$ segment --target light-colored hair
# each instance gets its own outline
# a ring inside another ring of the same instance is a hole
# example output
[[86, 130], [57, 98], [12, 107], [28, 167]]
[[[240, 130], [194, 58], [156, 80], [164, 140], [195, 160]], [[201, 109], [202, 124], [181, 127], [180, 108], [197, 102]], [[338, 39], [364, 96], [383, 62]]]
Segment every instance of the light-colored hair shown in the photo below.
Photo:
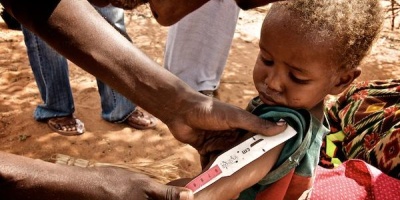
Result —
[[335, 41], [333, 49], [332, 61], [338, 64], [341, 69], [351, 69], [357, 67], [365, 56], [367, 55], [381, 28], [383, 19], [382, 14], [382, 10], [378, 0], [292, 0], [274, 3], [270, 9], [270, 13], [279, 12], [288, 12], [290, 17], [295, 17], [297, 25], [306, 36], [308, 32], [313, 35], [311, 40], [324, 40]]

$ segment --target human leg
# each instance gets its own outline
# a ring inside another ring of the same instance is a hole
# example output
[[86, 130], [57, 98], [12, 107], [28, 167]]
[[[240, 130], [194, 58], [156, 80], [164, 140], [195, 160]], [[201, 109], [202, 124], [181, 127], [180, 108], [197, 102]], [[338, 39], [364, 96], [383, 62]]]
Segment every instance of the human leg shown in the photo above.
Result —
[[34, 112], [34, 119], [40, 121], [48, 121], [49, 126], [55, 131], [63, 134], [70, 135], [80, 134], [84, 132], [84, 128], [83, 123], [73, 117], [74, 109], [74, 104], [68, 76], [69, 76], [67, 59], [60, 55], [43, 41], [24, 27], [23, 30], [24, 38], [31, 67], [42, 99], [44, 103], [40, 105], [38, 105]]
[[[138, 129], [145, 129], [155, 127], [157, 119], [145, 111], [143, 111], [125, 97], [105, 84], [99, 80], [97, 80], [97, 83], [101, 100], [102, 112], [102, 117], [107, 121], [111, 122], [120, 123], [125, 122], [131, 126]], [[123, 9], [118, 8], [110, 6], [104, 7], [95, 7], [100, 14], [120, 32], [127, 37], [129, 37], [126, 32], [124, 21], [124, 13]], [[129, 40], [131, 38], [126, 38]]]
[[197, 10], [191, 13], [176, 24], [170, 27], [168, 34], [164, 62], [164, 67], [176, 75], [194, 89], [210, 95], [218, 88], [221, 76], [226, 63], [234, 33], [238, 16], [240, 10], [237, 6], [234, 1], [227, 1], [211, 0]]

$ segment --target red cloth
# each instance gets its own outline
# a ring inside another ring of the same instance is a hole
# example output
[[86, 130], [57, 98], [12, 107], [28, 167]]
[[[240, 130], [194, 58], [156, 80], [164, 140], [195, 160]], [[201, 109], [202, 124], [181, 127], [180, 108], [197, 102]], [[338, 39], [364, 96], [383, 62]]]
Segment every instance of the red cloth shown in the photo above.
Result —
[[358, 200], [400, 200], [400, 181], [385, 174], [376, 168], [361, 160], [353, 159], [345, 162], [337, 168], [332, 169], [328, 169], [318, 166], [316, 172], [316, 176], [311, 196], [311, 200], [337, 200], [341, 199]]
[[279, 200], [284, 199], [286, 200], [297, 199], [301, 196], [303, 192], [307, 190], [311, 187], [312, 183], [311, 177], [306, 177], [297, 175], [294, 173], [294, 169], [292, 169], [287, 175], [272, 184], [267, 188], [263, 191], [257, 195], [256, 200]]

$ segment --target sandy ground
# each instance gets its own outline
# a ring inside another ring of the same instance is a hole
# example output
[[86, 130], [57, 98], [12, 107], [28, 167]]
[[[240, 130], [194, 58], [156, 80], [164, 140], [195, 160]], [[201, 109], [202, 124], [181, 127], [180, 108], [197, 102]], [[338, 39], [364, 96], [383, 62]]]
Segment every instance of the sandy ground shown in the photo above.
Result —
[[[112, 124], [105, 121], [100, 117], [100, 101], [94, 77], [76, 66], [70, 62], [70, 78], [74, 96], [76, 109], [75, 115], [85, 123], [87, 133], [77, 137], [65, 137], [51, 131], [46, 124], [37, 122], [33, 119], [32, 114], [36, 106], [42, 102], [30, 68], [21, 31], [8, 30], [3, 20], [0, 23], [0, 150], [29, 157], [50, 160], [56, 154], [64, 154], [97, 162], [122, 163], [129, 165], [133, 163], [148, 162], [171, 163], [179, 168], [175, 175], [163, 174], [172, 178], [194, 176], [200, 171], [198, 157], [195, 151], [189, 146], [176, 141], [164, 124], [160, 124], [153, 130], [140, 131], [130, 128], [123, 124]], [[259, 29], [267, 7], [263, 7], [253, 10], [241, 12], [227, 65], [222, 78], [219, 92], [221, 101], [227, 102], [244, 108], [249, 100], [256, 95], [251, 76], [253, 66], [258, 50]], [[390, 18], [386, 19], [385, 27], [379, 39], [362, 66], [363, 74], [358, 80], [364, 80], [400, 78], [400, 17], [396, 17], [395, 30], [391, 30]], [[135, 44], [157, 62], [162, 64], [165, 39], [168, 28], [159, 26], [153, 18], [147, 7], [141, 7], [134, 11], [126, 11], [126, 19], [127, 29]]]

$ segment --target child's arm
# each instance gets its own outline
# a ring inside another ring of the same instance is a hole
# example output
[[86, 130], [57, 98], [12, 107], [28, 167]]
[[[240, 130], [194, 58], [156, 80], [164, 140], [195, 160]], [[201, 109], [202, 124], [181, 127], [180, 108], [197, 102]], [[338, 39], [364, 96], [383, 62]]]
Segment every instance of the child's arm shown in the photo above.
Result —
[[[237, 198], [240, 193], [244, 190], [255, 184], [259, 181], [269, 172], [276, 162], [284, 146], [284, 143], [272, 149], [256, 160], [252, 162], [232, 175], [231, 176], [222, 178], [216, 182], [204, 189], [197, 193], [196, 192], [195, 199], [198, 200], [226, 200], [233, 199]], [[247, 134], [246, 133], [246, 137], [242, 139], [245, 140], [253, 135]]]

